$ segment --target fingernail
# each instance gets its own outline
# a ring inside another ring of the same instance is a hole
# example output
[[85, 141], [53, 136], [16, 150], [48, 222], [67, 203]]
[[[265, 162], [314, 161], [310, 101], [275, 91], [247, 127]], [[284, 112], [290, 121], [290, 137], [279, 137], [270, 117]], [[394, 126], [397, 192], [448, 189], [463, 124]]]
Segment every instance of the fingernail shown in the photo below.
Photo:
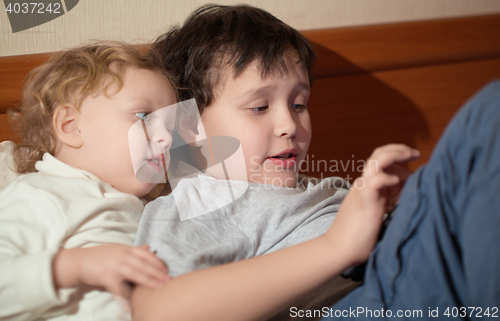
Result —
[[420, 156], [420, 152], [418, 150], [414, 149], [412, 151], [412, 156]]

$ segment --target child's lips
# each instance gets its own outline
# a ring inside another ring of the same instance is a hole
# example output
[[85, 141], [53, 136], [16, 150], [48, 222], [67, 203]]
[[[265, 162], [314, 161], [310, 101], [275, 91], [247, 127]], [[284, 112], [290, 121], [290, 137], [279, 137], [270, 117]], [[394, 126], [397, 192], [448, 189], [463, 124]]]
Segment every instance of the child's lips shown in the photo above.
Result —
[[287, 149], [280, 152], [280, 153], [270, 157], [271, 158], [287, 158], [296, 157], [297, 155], [297, 150], [294, 148], [290, 149]]
[[296, 162], [296, 155], [291, 154], [291, 157], [287, 158], [280, 158], [272, 157], [268, 157], [268, 161], [269, 160], [283, 168], [289, 168], [294, 166]]
[[163, 153], [162, 154], [158, 154], [148, 159], [146, 159], [146, 161], [152, 168], [158, 172], [162, 173], [165, 163], [165, 157]]
[[267, 158], [268, 159], [279, 166], [283, 168], [289, 168], [294, 166], [296, 162], [297, 155], [297, 151], [294, 147], [290, 149], [286, 149], [275, 155]]

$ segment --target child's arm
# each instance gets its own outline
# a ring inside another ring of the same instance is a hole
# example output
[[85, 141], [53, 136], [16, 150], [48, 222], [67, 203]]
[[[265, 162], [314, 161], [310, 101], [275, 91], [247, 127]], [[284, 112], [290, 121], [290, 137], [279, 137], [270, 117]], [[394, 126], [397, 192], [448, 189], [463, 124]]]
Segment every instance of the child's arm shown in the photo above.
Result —
[[365, 182], [364, 188], [354, 188], [349, 192], [328, 232], [324, 235], [310, 241], [260, 257], [194, 272], [179, 276], [158, 290], [137, 287], [132, 296], [132, 307], [133, 317], [135, 321], [150, 320], [261, 320], [271, 316], [278, 310], [351, 266], [366, 261], [375, 244], [389, 198], [393, 196], [392, 187], [398, 187], [405, 176], [391, 175], [383, 171], [394, 163], [414, 160], [419, 153], [404, 145], [387, 145], [376, 150], [368, 160], [378, 163], [378, 167], [366, 168], [362, 178]]
[[[117, 247], [131, 249], [133, 246], [117, 245], [98, 246], [82, 249], [71, 249], [59, 251], [61, 245], [68, 236], [68, 219], [62, 212], [64, 208], [54, 194], [41, 188], [31, 180], [32, 175], [24, 175], [0, 192], [0, 320], [31, 320], [38, 319], [50, 309], [65, 305], [70, 299], [73, 289], [66, 289], [59, 291], [54, 287], [53, 261], [58, 253], [78, 251], [93, 252], [101, 249], [113, 249]], [[129, 228], [133, 228], [133, 223], [117, 222], [117, 225], [111, 224], [115, 233], [124, 235], [124, 238], [116, 238], [117, 242], [131, 239], [126, 234]], [[111, 260], [117, 253], [106, 253], [105, 258], [94, 256], [97, 261], [94, 266], [99, 268], [107, 259]], [[96, 234], [101, 235], [102, 231], [96, 229]], [[65, 272], [76, 271], [67, 268]], [[124, 201], [125, 207], [131, 204]], [[128, 257], [125, 251], [121, 256]], [[42, 184], [49, 184], [45, 180]], [[147, 249], [142, 247], [143, 253]], [[115, 220], [116, 216], [110, 215]], [[162, 270], [162, 275], [167, 274]]]
[[[416, 160], [420, 155], [418, 151], [401, 144], [390, 144], [377, 148], [367, 161], [362, 176], [353, 183], [353, 187], [346, 196], [329, 231], [335, 236], [346, 250], [346, 255], [352, 252], [353, 243], [366, 244], [366, 247], [359, 247], [358, 251], [367, 250], [366, 259], [368, 257], [379, 236], [379, 232], [381, 228], [383, 215], [390, 212], [396, 204], [402, 187], [409, 173], [404, 170], [400, 170], [393, 164]], [[358, 264], [368, 260], [362, 259]], [[373, 244], [370, 249], [369, 244]]]
[[61, 249], [55, 256], [52, 262], [53, 279], [55, 289], [76, 287], [83, 283], [94, 286], [102, 286], [109, 292], [126, 298], [130, 297], [130, 288], [126, 282], [130, 282], [154, 288], [160, 288], [169, 278], [165, 264], [149, 251], [149, 247], [145, 245], [137, 247], [121, 244], [110, 244], [85, 248]]
[[335, 245], [324, 235], [313, 240], [263, 256], [185, 274], [173, 279], [165, 286], [157, 290], [139, 287], [132, 293], [132, 305], [133, 321], [151, 320], [264, 320], [278, 310], [347, 268], [351, 265], [339, 255]]

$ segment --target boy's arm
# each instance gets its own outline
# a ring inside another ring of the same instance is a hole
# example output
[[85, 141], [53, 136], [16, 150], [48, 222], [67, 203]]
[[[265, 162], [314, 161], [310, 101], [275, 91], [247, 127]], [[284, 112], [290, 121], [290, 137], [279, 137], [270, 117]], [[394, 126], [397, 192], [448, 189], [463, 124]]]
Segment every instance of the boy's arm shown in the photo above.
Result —
[[313, 240], [263, 256], [216, 267], [200, 270], [177, 277], [158, 290], [152, 290], [140, 287], [134, 291], [132, 299], [133, 320], [261, 320], [269, 317], [279, 309], [338, 274], [352, 264], [341, 254], [341, 250], [336, 248], [337, 244], [329, 239], [328, 234]]
[[364, 182], [363, 188], [355, 187], [348, 193], [332, 225], [325, 235], [304, 243], [260, 257], [186, 274], [174, 279], [158, 290], [150, 290], [140, 287], [133, 293], [132, 302], [133, 320], [262, 320], [309, 291], [353, 265], [363, 262], [367, 259], [376, 242], [386, 208], [396, 189], [406, 177], [385, 172], [393, 163], [408, 161], [417, 158], [419, 153], [404, 145], [387, 145], [376, 150], [370, 158], [377, 166], [367, 167], [359, 182]]
[[[329, 231], [338, 238], [347, 253], [356, 253], [363, 256], [359, 251], [370, 250], [369, 244], [376, 244], [383, 221], [382, 217], [393, 209], [397, 203], [403, 185], [409, 175], [408, 171], [399, 169], [393, 164], [416, 160], [421, 155], [418, 151], [402, 144], [389, 144], [378, 148], [374, 151], [366, 163], [362, 176], [355, 181], [351, 189], [342, 203], [336, 218]], [[366, 262], [363, 258], [359, 263]], [[367, 259], [370, 253], [366, 253]]]

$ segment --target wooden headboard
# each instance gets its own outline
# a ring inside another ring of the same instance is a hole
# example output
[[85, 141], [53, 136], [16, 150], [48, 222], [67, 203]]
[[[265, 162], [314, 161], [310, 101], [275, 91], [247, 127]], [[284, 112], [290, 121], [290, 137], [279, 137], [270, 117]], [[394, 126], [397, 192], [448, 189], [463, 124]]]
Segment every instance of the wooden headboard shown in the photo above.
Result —
[[[313, 69], [314, 82], [309, 106], [313, 127], [313, 139], [309, 152], [308, 173], [314, 176], [328, 175], [359, 176], [357, 169], [359, 162], [367, 158], [376, 146], [393, 142], [404, 143], [420, 149], [422, 158], [408, 167], [412, 170], [427, 160], [445, 126], [457, 109], [475, 92], [492, 79], [500, 77], [500, 15], [483, 16], [404, 23], [308, 31], [303, 33], [313, 44], [319, 58]], [[0, 57], [0, 141], [15, 139], [5, 113], [10, 108], [19, 103], [23, 79], [29, 71], [47, 59], [47, 53], [21, 56]]]

